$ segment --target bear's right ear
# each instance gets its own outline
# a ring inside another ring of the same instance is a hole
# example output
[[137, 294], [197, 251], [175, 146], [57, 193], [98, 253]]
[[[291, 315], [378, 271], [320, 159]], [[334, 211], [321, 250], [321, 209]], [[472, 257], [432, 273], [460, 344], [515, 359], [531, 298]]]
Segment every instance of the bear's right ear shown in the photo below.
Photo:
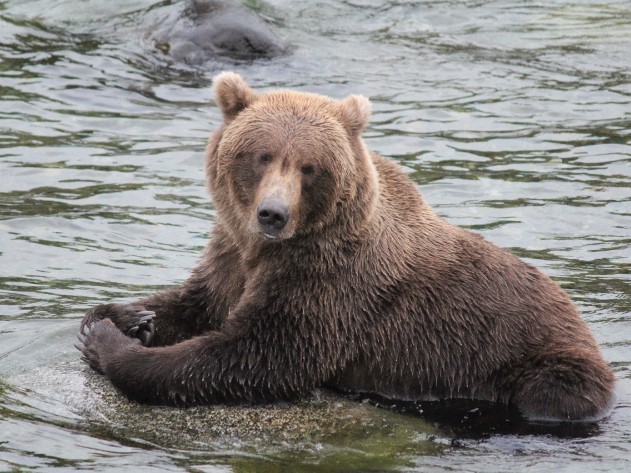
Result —
[[241, 111], [255, 101], [257, 97], [257, 93], [251, 89], [243, 78], [238, 74], [231, 72], [222, 72], [213, 79], [213, 88], [216, 101], [223, 113], [226, 121], [232, 120]]

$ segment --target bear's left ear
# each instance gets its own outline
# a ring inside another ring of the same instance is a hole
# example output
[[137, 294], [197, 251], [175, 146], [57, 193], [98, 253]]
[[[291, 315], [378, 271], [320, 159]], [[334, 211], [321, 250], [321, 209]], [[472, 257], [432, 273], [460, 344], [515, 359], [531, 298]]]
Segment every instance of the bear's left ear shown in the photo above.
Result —
[[223, 113], [226, 121], [232, 120], [237, 114], [250, 105], [256, 100], [258, 96], [256, 92], [252, 90], [243, 78], [238, 74], [231, 72], [222, 72], [213, 79], [213, 88], [216, 101]]
[[342, 122], [352, 136], [358, 135], [363, 130], [369, 119], [371, 114], [371, 103], [366, 97], [359, 95], [351, 95], [340, 101], [340, 107], [342, 114]]

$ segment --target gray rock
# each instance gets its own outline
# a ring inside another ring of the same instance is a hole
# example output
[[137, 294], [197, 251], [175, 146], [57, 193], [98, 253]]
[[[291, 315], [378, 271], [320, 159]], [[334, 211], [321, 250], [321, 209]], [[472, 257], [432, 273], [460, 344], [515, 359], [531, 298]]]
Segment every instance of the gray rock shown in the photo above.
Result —
[[179, 20], [164, 27], [153, 35], [156, 47], [176, 61], [191, 64], [200, 64], [216, 57], [227, 57], [240, 60], [251, 60], [259, 58], [270, 58], [286, 54], [289, 50], [288, 46], [259, 15], [241, 3], [216, 0], [191, 0]]

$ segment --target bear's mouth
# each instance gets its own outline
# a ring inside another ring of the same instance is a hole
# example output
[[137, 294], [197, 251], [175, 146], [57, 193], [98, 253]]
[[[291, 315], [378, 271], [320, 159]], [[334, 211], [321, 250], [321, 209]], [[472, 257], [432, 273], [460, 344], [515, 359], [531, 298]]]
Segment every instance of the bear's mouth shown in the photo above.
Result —
[[263, 232], [259, 232], [259, 234], [263, 236], [265, 240], [270, 241], [277, 241], [282, 240], [282, 237], [278, 235], [275, 235]]

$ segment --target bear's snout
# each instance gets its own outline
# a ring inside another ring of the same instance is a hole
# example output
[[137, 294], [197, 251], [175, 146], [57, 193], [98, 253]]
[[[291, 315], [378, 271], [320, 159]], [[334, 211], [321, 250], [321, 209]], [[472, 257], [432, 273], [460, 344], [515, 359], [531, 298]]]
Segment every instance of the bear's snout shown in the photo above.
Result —
[[289, 207], [285, 202], [277, 198], [266, 198], [258, 207], [257, 212], [257, 216], [263, 235], [269, 239], [275, 239], [279, 237], [278, 233], [284, 228], [288, 221], [289, 217]]

